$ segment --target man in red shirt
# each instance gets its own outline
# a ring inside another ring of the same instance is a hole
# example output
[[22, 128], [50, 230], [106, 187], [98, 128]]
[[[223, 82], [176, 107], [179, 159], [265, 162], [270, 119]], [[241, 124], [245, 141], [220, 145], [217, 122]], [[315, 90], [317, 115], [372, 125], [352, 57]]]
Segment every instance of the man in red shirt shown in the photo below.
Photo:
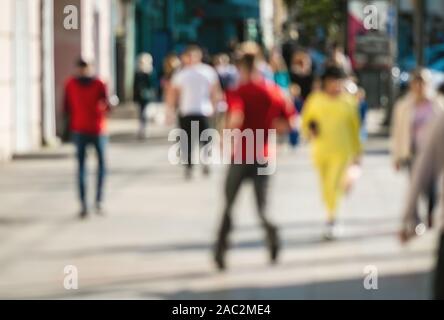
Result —
[[229, 169], [225, 186], [225, 207], [215, 249], [215, 260], [217, 267], [221, 270], [225, 270], [225, 253], [228, 248], [228, 236], [232, 226], [231, 218], [233, 205], [242, 183], [249, 179], [253, 181], [259, 218], [267, 234], [267, 242], [270, 253], [270, 257], [272, 264], [277, 261], [279, 250], [279, 240], [277, 227], [270, 222], [266, 215], [267, 189], [270, 175], [265, 173], [267, 167], [270, 163], [270, 158], [274, 156], [269, 149], [270, 130], [274, 130], [278, 133], [287, 133], [295, 126], [296, 120], [295, 109], [278, 86], [265, 80], [258, 69], [257, 57], [252, 54], [245, 54], [241, 59], [238, 65], [241, 79], [239, 87], [235, 91], [227, 93], [227, 100], [229, 107], [227, 125], [228, 129], [240, 130], [242, 138], [235, 140], [232, 162]]
[[106, 173], [105, 154], [105, 150], [107, 141], [106, 130], [106, 116], [110, 109], [108, 102], [107, 90], [105, 84], [100, 80], [92, 76], [91, 66], [81, 58], [77, 63], [77, 75], [72, 77], [66, 82], [65, 89], [65, 112], [69, 118], [69, 125], [71, 134], [77, 150], [78, 172], [78, 187], [81, 204], [81, 211], [80, 216], [82, 219], [87, 217], [88, 213], [88, 207], [86, 193], [86, 154], [88, 146], [92, 145], [96, 149], [98, 163], [97, 184], [97, 188], [95, 209], [98, 214], [102, 214], [103, 188]]

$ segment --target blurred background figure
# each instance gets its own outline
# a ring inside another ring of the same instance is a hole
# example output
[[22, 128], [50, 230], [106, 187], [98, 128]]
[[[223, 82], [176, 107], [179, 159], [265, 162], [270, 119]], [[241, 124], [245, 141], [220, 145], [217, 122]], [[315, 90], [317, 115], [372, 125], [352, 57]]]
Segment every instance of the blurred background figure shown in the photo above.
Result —
[[361, 139], [364, 143], [368, 138], [367, 125], [367, 116], [369, 108], [369, 106], [367, 100], [367, 95], [365, 89], [359, 86], [358, 90], [357, 97], [359, 105], [360, 124], [361, 128]]
[[[253, 130], [254, 143], [249, 143], [241, 139], [235, 143], [232, 163], [229, 168], [225, 184], [225, 207], [215, 248], [215, 260], [217, 267], [221, 270], [226, 269], [225, 256], [228, 246], [228, 237], [232, 227], [232, 210], [237, 196], [243, 183], [248, 180], [252, 180], [254, 187], [258, 213], [262, 226], [266, 230], [268, 248], [270, 253], [270, 259], [273, 264], [277, 261], [280, 246], [277, 227], [267, 218], [266, 210], [268, 191], [269, 175], [260, 174], [260, 168], [265, 169], [269, 163], [264, 164], [264, 160], [271, 161], [272, 152], [269, 148], [269, 129], [276, 129], [280, 133], [288, 133], [294, 121], [294, 108], [288, 105], [288, 100], [278, 86], [266, 80], [259, 68], [258, 56], [253, 54], [245, 54], [239, 62], [240, 80], [240, 86], [228, 95], [229, 111], [227, 129]], [[257, 141], [256, 130], [265, 130], [265, 141]], [[253, 158], [253, 163], [249, 162]]]
[[312, 60], [308, 52], [304, 51], [299, 51], [293, 54], [291, 65], [290, 73], [291, 83], [299, 86], [301, 90], [301, 97], [305, 101], [312, 91], [315, 78], [313, 70]]
[[[425, 139], [432, 123], [444, 111], [444, 105], [433, 90], [430, 84], [430, 75], [428, 71], [420, 69], [412, 74], [409, 90], [406, 96], [401, 98], [395, 105], [392, 132], [392, 153], [395, 169], [398, 171], [404, 168], [411, 172], [417, 158], [423, 149], [425, 144]], [[425, 195], [428, 201], [428, 226], [432, 228], [433, 222], [433, 213], [436, 204], [437, 196], [436, 179], [430, 182]], [[420, 217], [419, 212], [416, 212], [417, 223], [420, 224]]]
[[[192, 45], [187, 48], [182, 56], [183, 68], [173, 76], [168, 96], [167, 102], [172, 110], [178, 109], [178, 114], [180, 127], [187, 133], [188, 138], [187, 145], [182, 145], [181, 152], [183, 159], [186, 163], [186, 168], [185, 175], [186, 179], [190, 179], [192, 174], [194, 146], [199, 143], [206, 145], [208, 142], [193, 141], [193, 136], [199, 138], [202, 132], [209, 128], [209, 118], [214, 115], [215, 109], [221, 98], [221, 90], [218, 75], [214, 69], [210, 66], [202, 63], [203, 54], [200, 47]], [[199, 130], [196, 134], [192, 134], [193, 123], [197, 125]], [[204, 164], [203, 171], [205, 175], [209, 175], [209, 167]]]
[[274, 49], [270, 55], [269, 64], [272, 70], [274, 76], [273, 77], [275, 83], [288, 95], [290, 94], [290, 88], [291, 82], [289, 72], [286, 65], [285, 61], [282, 55], [278, 50]]
[[[297, 113], [298, 114], [302, 114], [303, 110], [304, 101], [301, 95], [301, 88], [296, 84], [291, 84], [290, 89], [290, 96]], [[298, 129], [297, 127], [292, 129], [289, 135], [290, 146], [294, 148], [295, 148], [299, 145], [300, 141], [300, 137], [299, 128]]]
[[157, 83], [153, 66], [153, 59], [151, 55], [147, 53], [142, 53], [138, 58], [138, 63], [137, 70], [135, 74], [134, 85], [134, 100], [137, 104], [139, 108], [139, 123], [140, 125], [138, 135], [138, 139], [146, 139], [147, 115], [146, 109], [149, 104], [153, 102], [157, 99]]
[[229, 55], [225, 54], [219, 54], [214, 57], [213, 61], [213, 65], [218, 75], [220, 81], [221, 89], [225, 92], [235, 88], [238, 82], [239, 75], [236, 66], [231, 63]]
[[304, 107], [302, 119], [304, 136], [312, 143], [312, 155], [315, 166], [319, 173], [322, 189], [322, 193], [327, 211], [327, 223], [324, 238], [332, 241], [337, 235], [336, 223], [339, 201], [344, 191], [345, 175], [349, 166], [360, 162], [361, 148], [359, 133], [359, 119], [355, 99], [344, 91], [343, 81], [346, 77], [345, 71], [337, 67], [328, 67], [323, 76], [323, 86], [322, 91], [313, 93], [308, 99]]
[[340, 68], [344, 70], [345, 73], [349, 76], [353, 75], [353, 71], [352, 64], [349, 57], [345, 54], [345, 49], [336, 42], [333, 44], [326, 62], [326, 68], [330, 67], [335, 66]]
[[442, 96], [444, 96], [444, 83], [442, 83], [439, 88], [438, 91], [438, 93]]
[[265, 79], [274, 82], [274, 75], [273, 71], [266, 58], [263, 49], [259, 45], [259, 44], [253, 41], [248, 41], [243, 43], [239, 46], [237, 54], [239, 57], [243, 57], [245, 55], [253, 55], [257, 57], [257, 68]]
[[228, 109], [228, 106], [225, 98], [228, 91], [235, 89], [238, 84], [239, 80], [239, 75], [238, 71], [236, 67], [231, 61], [229, 55], [223, 53], [215, 56], [213, 60], [213, 65], [218, 75], [220, 86], [223, 92], [224, 98], [220, 100], [217, 104], [216, 108], [215, 123], [215, 127], [221, 132], [223, 128], [226, 121], [226, 113]]
[[167, 94], [171, 86], [171, 80], [173, 76], [181, 67], [181, 61], [179, 57], [175, 54], [170, 54], [165, 57], [165, 58], [163, 62], [163, 75], [161, 81], [161, 88], [163, 99], [163, 101], [166, 101]]
[[92, 68], [90, 64], [81, 58], [77, 63], [77, 74], [66, 81], [65, 89], [65, 105], [64, 109], [70, 120], [70, 129], [77, 152], [78, 174], [78, 188], [81, 206], [80, 218], [86, 218], [89, 212], [86, 183], [87, 176], [86, 161], [87, 150], [89, 146], [93, 146], [96, 151], [98, 167], [97, 176], [97, 186], [95, 204], [95, 209], [98, 214], [103, 214], [103, 191], [106, 172], [106, 159], [105, 151], [107, 142], [106, 129], [106, 115], [110, 111], [106, 86], [102, 81], [93, 76]]
[[[409, 195], [406, 208], [404, 212], [403, 227], [400, 234], [401, 241], [404, 243], [408, 241], [418, 233], [417, 224], [417, 204], [421, 195], [425, 193], [429, 192], [430, 186], [436, 182], [437, 177], [441, 177], [444, 170], [444, 114], [441, 114], [438, 120], [433, 123], [429, 136], [424, 140], [423, 151], [419, 156], [412, 175], [412, 184], [410, 188]], [[444, 209], [441, 215], [441, 232], [436, 269], [434, 279], [434, 299], [439, 300], [444, 300]]]

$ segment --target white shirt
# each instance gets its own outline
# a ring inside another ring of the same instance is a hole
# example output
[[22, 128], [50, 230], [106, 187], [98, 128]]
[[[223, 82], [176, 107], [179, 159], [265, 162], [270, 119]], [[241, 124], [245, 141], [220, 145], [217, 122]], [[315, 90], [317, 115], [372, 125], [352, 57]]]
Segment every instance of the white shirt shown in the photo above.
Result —
[[179, 110], [181, 116], [197, 115], [210, 116], [213, 114], [213, 108], [211, 100], [211, 91], [213, 86], [219, 81], [216, 71], [211, 67], [202, 63], [190, 66], [189, 66], [179, 71], [173, 76], [172, 83], [173, 87], [179, 90]]

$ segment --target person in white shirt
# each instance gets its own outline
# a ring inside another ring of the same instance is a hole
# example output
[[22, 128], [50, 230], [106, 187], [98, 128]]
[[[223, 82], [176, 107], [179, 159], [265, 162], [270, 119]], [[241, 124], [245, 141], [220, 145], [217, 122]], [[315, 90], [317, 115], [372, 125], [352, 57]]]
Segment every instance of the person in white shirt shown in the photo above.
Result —
[[[199, 137], [204, 130], [209, 129], [209, 118], [215, 113], [215, 107], [221, 96], [221, 91], [219, 79], [215, 70], [210, 66], [202, 63], [203, 54], [201, 49], [197, 46], [193, 45], [187, 48], [183, 55], [183, 59], [184, 67], [173, 76], [171, 89], [168, 94], [167, 103], [172, 110], [178, 110], [179, 122], [181, 128], [186, 131], [188, 137], [187, 146], [183, 146], [181, 152], [186, 161], [186, 179], [191, 177], [193, 162], [192, 152], [198, 141], [193, 141], [194, 135], [191, 134], [192, 124], [196, 122], [199, 126]], [[204, 174], [209, 175], [209, 168], [204, 165]], [[200, 142], [205, 145], [206, 143]]]

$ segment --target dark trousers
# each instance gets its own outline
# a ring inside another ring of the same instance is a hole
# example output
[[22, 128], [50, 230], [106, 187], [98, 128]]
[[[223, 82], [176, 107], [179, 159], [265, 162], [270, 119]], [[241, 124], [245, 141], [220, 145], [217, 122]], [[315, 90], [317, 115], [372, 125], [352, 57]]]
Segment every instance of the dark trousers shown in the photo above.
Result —
[[[182, 144], [181, 150], [181, 154], [187, 165], [190, 169], [192, 166], [192, 157], [195, 146], [199, 144], [203, 146], [207, 145], [210, 142], [204, 142], [200, 141], [200, 136], [205, 130], [209, 129], [209, 121], [208, 117], [197, 115], [192, 115], [188, 116], [183, 116], [179, 118], [179, 122], [180, 128], [186, 132], [187, 136], [186, 146]], [[198, 124], [198, 130], [192, 134], [193, 123]]]
[[73, 133], [73, 138], [77, 151], [78, 173], [78, 187], [80, 202], [81, 200], [82, 209], [87, 210], [87, 198], [86, 194], [87, 188], [86, 186], [87, 174], [86, 162], [87, 150], [89, 146], [93, 146], [96, 151], [98, 168], [97, 169], [97, 180], [96, 203], [100, 204], [103, 200], [103, 189], [106, 172], [105, 152], [107, 141], [107, 137], [103, 135], [90, 135], [77, 133]]
[[[428, 210], [427, 212], [429, 219], [432, 219], [433, 213], [438, 201], [438, 193], [437, 182], [436, 178], [434, 178], [427, 187], [423, 195], [424, 199], [425, 197], [427, 201]], [[416, 159], [410, 161], [406, 161], [406, 165], [409, 171], [410, 175], [412, 175], [414, 166], [414, 163]], [[417, 208], [417, 215], [418, 221], [420, 220], [419, 211]]]
[[434, 284], [434, 299], [437, 300], [443, 300], [444, 302], [444, 232], [441, 236], [440, 241], [438, 252], [437, 267], [436, 265]]
[[227, 248], [227, 239], [232, 227], [232, 210], [238, 193], [243, 182], [250, 180], [253, 182], [258, 215], [260, 219], [262, 226], [266, 231], [268, 236], [274, 236], [278, 229], [269, 221], [266, 215], [267, 196], [268, 194], [269, 176], [265, 175], [258, 175], [259, 165], [252, 165], [234, 164], [230, 166], [226, 180], [225, 187], [225, 207], [218, 235], [218, 240], [217, 245], [224, 248]]
[[147, 101], [138, 101], [139, 113], [139, 120], [142, 128], [145, 128], [147, 124], [147, 119], [146, 110], [149, 102]]

